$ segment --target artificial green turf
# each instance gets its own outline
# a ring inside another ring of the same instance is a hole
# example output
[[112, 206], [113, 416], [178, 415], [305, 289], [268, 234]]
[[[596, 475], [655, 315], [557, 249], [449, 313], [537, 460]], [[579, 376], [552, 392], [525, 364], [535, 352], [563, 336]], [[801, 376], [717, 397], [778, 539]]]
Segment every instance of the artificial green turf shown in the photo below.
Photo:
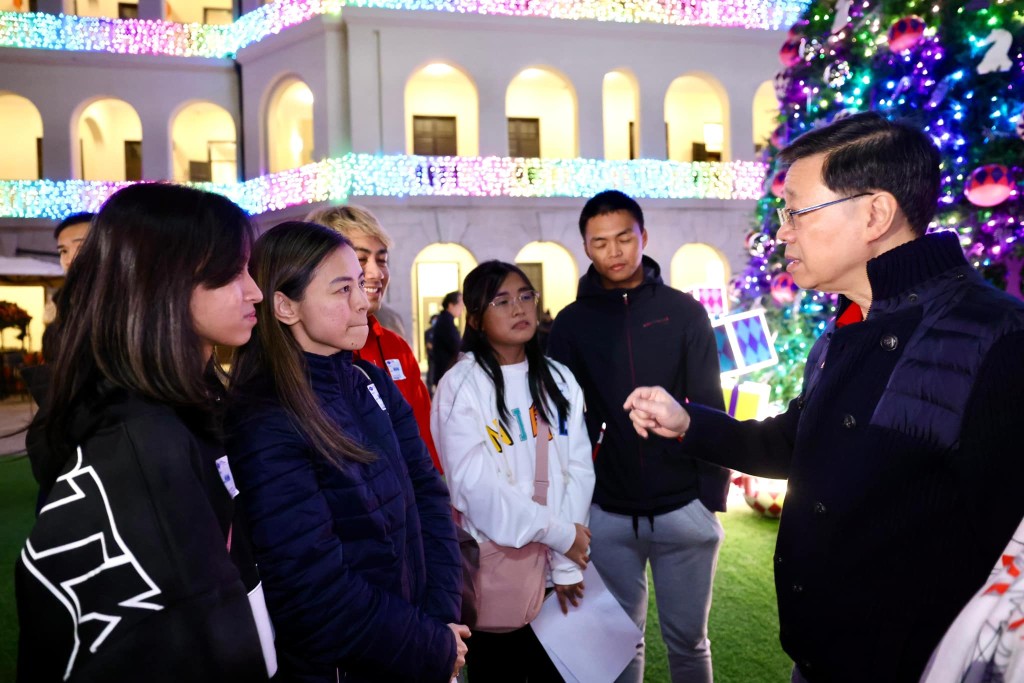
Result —
[[[763, 518], [741, 502], [731, 505], [731, 511], [720, 516], [726, 536], [720, 551], [709, 621], [709, 638], [711, 642], [714, 675], [716, 683], [781, 683], [789, 681], [793, 662], [782, 650], [778, 640], [778, 624], [772, 564], [775, 542], [779, 521]], [[653, 583], [649, 577], [651, 590], [646, 642], [648, 647], [644, 683], [666, 683], [670, 682], [665, 647], [661, 639], [653, 593]]]
[[[727, 535], [720, 553], [709, 626], [715, 675], [717, 683], [782, 683], [789, 680], [791, 663], [778, 644], [778, 630], [771, 561], [778, 522], [761, 518], [740, 503], [731, 512], [720, 516]], [[17, 635], [17, 624], [13, 591], [13, 565], [32, 523], [36, 488], [26, 458], [0, 459], [0, 681], [14, 681]], [[660, 634], [652, 590], [647, 633], [647, 662], [645, 683], [668, 683], [667, 660]]]
[[13, 458], [0, 458], [0, 681], [14, 681], [18, 630], [14, 598], [13, 575], [14, 563], [34, 519], [34, 510], [37, 487], [31, 473], [28, 461], [23, 457]]

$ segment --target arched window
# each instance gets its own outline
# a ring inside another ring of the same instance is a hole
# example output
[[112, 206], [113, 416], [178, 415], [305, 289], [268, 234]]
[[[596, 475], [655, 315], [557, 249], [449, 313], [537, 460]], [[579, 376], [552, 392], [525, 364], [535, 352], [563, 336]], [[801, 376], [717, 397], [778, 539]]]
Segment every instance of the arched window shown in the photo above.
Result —
[[132, 106], [121, 100], [109, 98], [95, 101], [84, 108], [78, 118], [79, 162], [77, 172], [80, 178], [87, 180], [122, 181], [142, 180], [142, 127], [140, 118]]
[[[475, 257], [464, 247], [455, 243], [434, 243], [421, 250], [414, 260], [411, 275], [414, 310], [413, 314], [414, 344], [418, 359], [425, 368], [426, 358], [423, 342], [423, 333], [429, 328], [431, 316], [440, 312], [442, 301], [445, 295], [453, 291], [461, 291], [464, 278], [477, 264]], [[464, 331], [464, 323], [456, 322]]]
[[604, 153], [606, 159], [624, 160], [639, 158], [639, 90], [633, 75], [623, 70], [616, 70], [605, 74], [603, 81], [603, 107]]
[[[4, 151], [0, 155], [0, 180], [34, 180], [42, 177], [42, 163], [43, 125], [41, 116], [38, 110], [30, 100], [15, 94], [0, 92], [0, 130], [9, 131], [4, 137]], [[10, 133], [17, 130], [17, 134]]]
[[668, 158], [674, 161], [728, 161], [727, 142], [729, 138], [727, 99], [723, 88], [709, 78], [693, 75], [677, 77], [670, 85], [665, 98], [665, 115]]
[[197, 102], [188, 105], [177, 114], [172, 123], [172, 151], [173, 179], [177, 182], [201, 182], [230, 183], [238, 180], [236, 130], [235, 123], [228, 111], [218, 105], [207, 102]]
[[526, 68], [511, 81], [506, 94], [506, 114], [508, 121], [509, 157], [573, 158], [577, 156], [577, 109], [575, 91], [567, 79], [551, 70], [543, 68]]
[[755, 152], [761, 151], [767, 144], [778, 123], [780, 108], [775, 92], [774, 82], [765, 80], [759, 87], [755, 94], [752, 105], [754, 148]]
[[313, 161], [313, 93], [304, 82], [296, 78], [290, 78], [279, 83], [270, 97], [266, 117], [268, 171], [273, 173], [299, 167]]
[[430, 156], [478, 156], [479, 108], [477, 91], [471, 80], [461, 70], [444, 63], [432, 63], [418, 70], [409, 78], [405, 90], [406, 153]]

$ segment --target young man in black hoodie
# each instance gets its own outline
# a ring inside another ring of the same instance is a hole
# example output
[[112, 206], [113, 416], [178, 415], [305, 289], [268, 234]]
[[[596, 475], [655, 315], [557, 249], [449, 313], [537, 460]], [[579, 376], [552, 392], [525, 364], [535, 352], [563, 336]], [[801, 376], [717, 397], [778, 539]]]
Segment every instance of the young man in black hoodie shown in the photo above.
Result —
[[[655, 384], [667, 387], [675, 398], [723, 407], [716, 343], [706, 311], [691, 297], [663, 284], [658, 264], [642, 254], [648, 238], [640, 205], [623, 193], [611, 190], [597, 194], [585, 204], [578, 223], [591, 266], [579, 282], [577, 299], [558, 315], [548, 341], [548, 355], [570, 367], [583, 389], [587, 405], [587, 426], [595, 448], [596, 485], [591, 515], [591, 558], [609, 589], [642, 630], [646, 621], [648, 560], [654, 577], [660, 620], [673, 682], [702, 683], [712, 681], [711, 653], [706, 631], [713, 576], [723, 532], [714, 512], [724, 511], [729, 471], [683, 456], [681, 443], [674, 439], [639, 439], [621, 405], [634, 387]], [[643, 680], [644, 654], [642, 647], [618, 681], [636, 683]]]

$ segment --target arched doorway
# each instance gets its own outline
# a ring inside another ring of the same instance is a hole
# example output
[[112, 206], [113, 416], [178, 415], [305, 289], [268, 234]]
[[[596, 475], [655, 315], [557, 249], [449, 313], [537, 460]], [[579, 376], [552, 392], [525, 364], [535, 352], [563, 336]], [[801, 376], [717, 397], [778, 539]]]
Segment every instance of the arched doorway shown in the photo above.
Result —
[[[0, 180], [33, 180], [42, 178], [42, 164], [43, 124], [40, 113], [33, 103], [26, 98], [12, 93], [0, 92], [0, 130], [9, 131], [4, 140], [4, 151], [0, 155]], [[10, 134], [15, 130], [18, 134]]]
[[689, 243], [678, 249], [672, 258], [670, 268], [670, 282], [672, 287], [691, 294], [706, 307], [710, 315], [723, 315], [728, 313], [728, 304], [727, 289], [730, 276], [730, 269], [727, 258], [718, 249], [703, 243]]
[[546, 310], [554, 317], [567, 305], [575, 300], [579, 276], [576, 260], [564, 246], [555, 242], [545, 241], [534, 241], [524, 246], [515, 257], [515, 262], [527, 274], [535, 288], [542, 293], [541, 306], [542, 312]]
[[231, 24], [234, 20], [234, 14], [232, 0], [164, 0], [164, 7], [165, 19], [172, 22], [183, 23], [222, 24]]
[[266, 115], [267, 147], [268, 172], [273, 173], [300, 167], [313, 162], [313, 110], [314, 96], [307, 84], [298, 78], [288, 78], [278, 84], [274, 89], [269, 99]]
[[614, 160], [623, 160], [639, 158], [639, 89], [633, 75], [623, 70], [614, 70], [605, 75], [603, 81], [603, 106], [604, 152], [605, 159]]
[[695, 75], [687, 75], [676, 78], [667, 90], [664, 109], [668, 155], [668, 159], [674, 161], [729, 161], [728, 142], [729, 138], [728, 105], [724, 89], [709, 78]]
[[77, 130], [79, 147], [77, 176], [85, 180], [114, 181], [136, 181], [142, 179], [142, 126], [140, 118], [134, 108], [125, 101], [109, 98], [95, 101], [84, 108], [78, 118]]
[[778, 119], [780, 108], [773, 81], [765, 81], [757, 89], [752, 103], [753, 135], [754, 152], [759, 152], [768, 145], [769, 139], [778, 125]]
[[236, 130], [235, 123], [228, 110], [209, 102], [196, 102], [186, 106], [175, 116], [171, 126], [173, 179], [177, 182], [204, 182], [229, 183], [238, 181]]
[[[414, 260], [411, 274], [413, 305], [414, 348], [418, 359], [423, 367], [426, 368], [426, 358], [423, 340], [423, 335], [430, 325], [430, 317], [441, 311], [441, 302], [445, 295], [453, 291], [461, 291], [464, 278], [477, 264], [475, 257], [464, 247], [455, 243], [434, 243], [421, 250]], [[464, 320], [457, 322], [460, 330], [464, 330]]]

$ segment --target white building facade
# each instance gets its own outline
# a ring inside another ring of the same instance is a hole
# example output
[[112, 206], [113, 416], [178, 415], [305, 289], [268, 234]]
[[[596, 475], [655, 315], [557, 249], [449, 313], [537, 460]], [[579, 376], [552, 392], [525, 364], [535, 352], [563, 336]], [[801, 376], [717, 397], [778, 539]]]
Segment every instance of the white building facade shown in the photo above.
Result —
[[[645, 210], [650, 240], [647, 253], [661, 263], [665, 279], [679, 288], [727, 278], [747, 261], [744, 243], [766, 171], [757, 161], [757, 148], [775, 128], [774, 76], [786, 20], [798, 17], [801, 2], [709, 1], [703, 26], [656, 23], [659, 15], [632, 22], [561, 18], [554, 2], [546, 16], [510, 16], [468, 3], [462, 12], [343, 5], [317, 9], [289, 0], [260, 7], [230, 7], [222, 0], [142, 0], [137, 4], [88, 0], [0, 0], [0, 129], [5, 150], [0, 159], [0, 255], [53, 253], [53, 220], [72, 210], [95, 209], [119, 182], [142, 180], [210, 182], [247, 208], [264, 228], [330, 203], [346, 201], [371, 208], [395, 240], [388, 303], [402, 315], [415, 343], [436, 303], [479, 261], [495, 258], [527, 264], [553, 314], [575, 297], [575, 281], [588, 265], [576, 223], [586, 196], [610, 187], [635, 195]], [[733, 6], [752, 27], [729, 26], [720, 8]], [[618, 11], [624, 3], [590, 3], [588, 11]], [[242, 28], [258, 36], [239, 39]]]

